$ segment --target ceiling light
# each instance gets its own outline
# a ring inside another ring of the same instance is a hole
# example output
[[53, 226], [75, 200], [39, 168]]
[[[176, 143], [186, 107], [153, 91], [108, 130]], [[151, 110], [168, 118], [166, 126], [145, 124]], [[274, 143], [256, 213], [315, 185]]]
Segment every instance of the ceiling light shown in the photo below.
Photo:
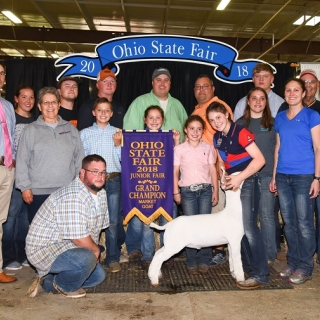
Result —
[[221, 0], [221, 1], [218, 6], [216, 10], [224, 10], [230, 1], [231, 0]]
[[310, 18], [312, 17], [309, 15], [304, 15], [306, 16], [302, 16], [292, 24], [296, 25], [300, 25], [304, 23], [305, 21], [309, 20], [305, 25], [308, 26], [313, 26], [317, 25], [320, 21], [320, 16], [314, 16], [311, 20]]
[[55, 53], [52, 53], [51, 56], [52, 58], [57, 59], [59, 58], [59, 55]]
[[7, 48], [1, 48], [1, 51], [5, 52], [8, 56], [24, 57], [24, 55], [20, 52], [15, 49]]
[[10, 11], [4, 10], [2, 11], [1, 11], [3, 15], [5, 15], [8, 19], [12, 21], [12, 22], [18, 24], [23, 22], [15, 15]]

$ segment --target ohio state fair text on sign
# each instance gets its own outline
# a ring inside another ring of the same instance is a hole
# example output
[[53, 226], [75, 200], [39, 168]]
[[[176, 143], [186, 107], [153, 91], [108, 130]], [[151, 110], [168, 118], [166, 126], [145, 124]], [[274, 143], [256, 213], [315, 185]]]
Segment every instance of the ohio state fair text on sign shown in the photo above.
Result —
[[[79, 54], [74, 54], [58, 59], [55, 64], [57, 66], [66, 66], [65, 70], [58, 76], [58, 79], [63, 76], [75, 76], [86, 77], [92, 79], [96, 79], [100, 70], [106, 66], [117, 74], [120, 72], [120, 64], [123, 63], [153, 60], [159, 61], [163, 60], [174, 61], [180, 61], [200, 64], [204, 64], [214, 67], [214, 77], [221, 81], [234, 84], [252, 81], [252, 71], [256, 64], [265, 61], [254, 59], [238, 60], [238, 51], [228, 44], [213, 40], [196, 37], [165, 35], [141, 35], [139, 36], [133, 36], [114, 38], [101, 43], [95, 48], [96, 56], [91, 56]], [[271, 66], [275, 72], [275, 68]]]
[[169, 221], [172, 219], [173, 203], [173, 135], [172, 131], [160, 131], [156, 132], [148, 131], [129, 131], [123, 130], [123, 144], [121, 156], [122, 166], [122, 198], [124, 222], [126, 224], [135, 215], [141, 220], [147, 224], [162, 215]]

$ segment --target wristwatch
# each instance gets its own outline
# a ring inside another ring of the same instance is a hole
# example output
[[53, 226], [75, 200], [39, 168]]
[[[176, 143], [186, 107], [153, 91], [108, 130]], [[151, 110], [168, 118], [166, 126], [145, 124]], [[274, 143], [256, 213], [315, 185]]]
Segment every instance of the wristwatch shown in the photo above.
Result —
[[318, 180], [320, 183], [320, 177], [314, 176], [314, 180]]

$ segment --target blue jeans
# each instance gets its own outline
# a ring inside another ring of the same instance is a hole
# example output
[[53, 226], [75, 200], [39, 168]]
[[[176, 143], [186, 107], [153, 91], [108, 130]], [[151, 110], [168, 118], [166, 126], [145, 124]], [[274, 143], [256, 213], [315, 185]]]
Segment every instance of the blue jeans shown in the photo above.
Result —
[[112, 179], [106, 181], [104, 188], [107, 194], [107, 200], [109, 215], [110, 226], [105, 230], [106, 238], [106, 255], [105, 264], [108, 265], [114, 262], [119, 262], [121, 251], [121, 247], [125, 240], [125, 232], [123, 226], [122, 210], [121, 189], [121, 177], [120, 175]]
[[33, 200], [31, 204], [26, 204], [28, 212], [28, 217], [30, 225], [32, 221], [37, 212], [41, 206], [50, 195], [51, 194], [47, 194], [43, 195], [33, 195]]
[[276, 173], [276, 182], [282, 215], [285, 223], [284, 230], [288, 246], [287, 259], [288, 266], [295, 270], [299, 269], [308, 275], [311, 275], [313, 270], [313, 255], [316, 247], [314, 221], [314, 199], [310, 199], [309, 191], [313, 178], [313, 174], [301, 175], [291, 175]]
[[[245, 236], [241, 243], [243, 266], [245, 271], [249, 273], [249, 277], [254, 279], [262, 283], [267, 284], [269, 283], [269, 269], [267, 261], [267, 257], [262, 235], [257, 223], [258, 213], [261, 204], [260, 197], [260, 189], [263, 190], [261, 186], [259, 175], [255, 175], [246, 179], [242, 185], [241, 196], [243, 219], [243, 223]], [[268, 205], [270, 209], [268, 212], [270, 216], [270, 220], [274, 221], [273, 212], [273, 203]], [[266, 183], [266, 181], [262, 184]], [[274, 240], [275, 242], [275, 235]]]
[[320, 259], [320, 196], [318, 195], [315, 202], [315, 208], [316, 226], [316, 248], [317, 258]]
[[134, 216], [128, 223], [126, 233], [126, 241], [125, 239], [127, 252], [129, 254], [136, 252], [141, 252], [141, 248], [142, 230], [142, 226], [140, 226], [141, 220], [136, 216]]
[[155, 251], [155, 247], [154, 232], [150, 227], [143, 222], [135, 215], [129, 222], [126, 237], [126, 245], [128, 254], [135, 252], [141, 252], [142, 256], [141, 261], [146, 262], [151, 262]]
[[[282, 231], [279, 219], [279, 214], [280, 206], [279, 197], [277, 196], [275, 197], [274, 214], [275, 224], [276, 240], [277, 252], [281, 251], [281, 235]], [[282, 214], [281, 215], [282, 217]]]
[[[186, 187], [181, 187], [181, 203], [183, 210], [183, 214], [188, 216], [202, 214], [211, 214], [212, 206], [212, 186], [208, 184], [208, 186], [200, 190], [196, 191], [192, 191]], [[196, 268], [201, 265], [202, 266], [208, 267], [212, 258], [212, 247], [207, 247], [199, 250], [191, 248], [186, 248], [186, 264], [188, 268]]]
[[25, 204], [23, 201], [21, 191], [14, 188], [16, 187], [14, 185], [11, 197], [7, 220], [3, 225], [2, 250], [3, 256], [3, 266], [5, 267], [13, 261], [17, 261], [21, 263], [26, 260], [25, 245], [25, 241], [28, 231], [29, 225], [28, 216], [28, 212]]
[[[153, 229], [151, 229], [146, 225], [136, 216], [135, 216], [129, 221], [126, 234], [126, 246], [128, 254], [135, 252], [142, 252], [142, 261], [151, 261], [155, 251], [154, 233]], [[166, 224], [168, 221], [161, 215], [159, 219], [159, 224], [162, 225]], [[173, 219], [177, 217], [177, 206], [174, 202], [173, 211]], [[164, 232], [160, 232], [160, 245], [163, 246], [163, 236]], [[144, 243], [141, 243], [143, 239]]]
[[267, 260], [271, 261], [275, 260], [277, 255], [276, 232], [276, 227], [275, 223], [274, 210], [275, 198], [274, 193], [269, 191], [269, 185], [272, 177], [259, 177], [260, 200], [259, 203], [258, 212], [260, 221], [260, 225], [262, 237], [266, 250]]
[[77, 290], [80, 288], [88, 288], [93, 287], [101, 283], [105, 278], [105, 272], [100, 263], [97, 263], [97, 259], [93, 252], [86, 248], [74, 248], [66, 251], [59, 255], [55, 260], [52, 265], [48, 275], [45, 276], [42, 286], [45, 292], [54, 292], [53, 282], [65, 292], [72, 292]]

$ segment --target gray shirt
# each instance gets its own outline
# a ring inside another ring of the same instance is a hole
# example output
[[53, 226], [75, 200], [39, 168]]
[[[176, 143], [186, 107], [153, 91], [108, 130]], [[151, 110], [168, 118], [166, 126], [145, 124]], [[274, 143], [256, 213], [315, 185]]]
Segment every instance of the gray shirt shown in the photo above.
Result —
[[43, 121], [42, 115], [40, 115], [37, 120], [27, 126], [22, 133], [19, 141], [16, 164], [16, 187], [22, 191], [32, 189], [33, 194], [37, 195], [46, 194], [50, 194], [57, 189], [70, 183], [80, 172], [82, 160], [84, 156], [84, 150], [80, 138], [79, 132], [73, 125], [59, 117], [58, 125], [53, 129]]
[[[255, 141], [260, 150], [265, 158], [266, 162], [265, 166], [259, 171], [260, 177], [265, 177], [272, 176], [274, 161], [274, 150], [276, 142], [276, 133], [273, 126], [271, 131], [269, 133], [268, 129], [261, 126], [261, 122], [262, 118], [256, 118], [258, 119], [251, 118], [249, 126], [246, 128], [255, 134]], [[235, 122], [240, 125], [245, 126], [245, 119], [242, 118], [238, 120]], [[272, 118], [272, 123], [274, 126], [274, 118]]]

